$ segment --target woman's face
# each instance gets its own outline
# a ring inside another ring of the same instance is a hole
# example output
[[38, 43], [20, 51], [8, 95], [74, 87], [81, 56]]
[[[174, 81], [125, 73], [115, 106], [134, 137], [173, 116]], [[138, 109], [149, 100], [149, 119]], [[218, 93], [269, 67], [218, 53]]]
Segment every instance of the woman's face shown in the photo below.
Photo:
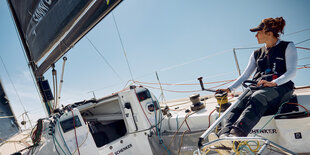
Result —
[[264, 30], [260, 30], [262, 31], [257, 31], [256, 35], [254, 36], [256, 37], [259, 44], [266, 43], [266, 42], [274, 37], [272, 32], [267, 32]]
[[257, 31], [256, 35], [254, 36], [257, 38], [258, 44], [266, 43], [266, 40], [268, 36], [265, 32], [264, 30], [260, 30], [262, 31]]

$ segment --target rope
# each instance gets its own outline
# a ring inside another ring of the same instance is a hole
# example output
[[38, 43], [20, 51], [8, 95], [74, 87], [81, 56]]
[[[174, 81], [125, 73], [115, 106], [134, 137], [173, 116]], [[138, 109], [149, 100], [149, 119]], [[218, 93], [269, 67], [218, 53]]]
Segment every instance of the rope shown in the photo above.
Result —
[[303, 69], [310, 68], [310, 66], [305, 65], [302, 67], [296, 68], [299, 69]]
[[180, 126], [174, 134], [171, 140], [170, 141], [169, 145], [168, 146], [168, 150], [170, 150], [170, 147], [176, 135], [181, 128], [187, 118], [191, 115], [199, 111], [192, 112], [192, 110], [190, 114], [189, 112], [185, 117], [183, 121]]
[[[53, 132], [52, 136], [53, 138], [53, 142], [55, 140], [57, 144], [65, 155], [67, 154], [65, 152], [59, 143], [57, 139], [54, 134]], [[56, 145], [54, 143], [55, 146], [56, 151], [57, 150]], [[57, 152], [58, 152], [59, 151], [57, 151]]]
[[188, 128], [188, 131], [191, 132], [191, 130], [188, 124], [187, 120], [185, 120], [185, 122]]
[[183, 132], [181, 138], [181, 140], [178, 151], [178, 155], [180, 155], [181, 148], [183, 144], [183, 139], [186, 132], [190, 132], [191, 131], [187, 130]]
[[208, 117], [209, 124], [208, 127], [209, 129], [211, 121], [210, 118], [212, 114], [216, 109], [216, 108], [213, 110], [212, 110]]
[[310, 115], [308, 109], [302, 105], [301, 105], [297, 103], [286, 103], [289, 104], [294, 104], [300, 106], [307, 112], [307, 116], [309, 117]]
[[31, 138], [32, 140], [34, 145], [38, 145], [41, 140], [41, 138], [43, 127], [43, 120], [41, 119], [39, 119], [35, 128], [34, 132], [32, 134]]
[[[281, 104], [277, 113], [272, 116], [263, 126], [259, 131], [259, 132], [255, 134], [254, 137], [258, 135], [258, 133], [260, 133], [261, 130], [268, 124], [269, 124], [270, 121], [281, 112], [282, 108], [283, 105], [286, 104], [293, 104], [298, 105], [305, 109], [305, 110], [307, 113], [308, 118], [310, 115], [308, 109], [301, 105], [297, 103], [289, 103], [285, 102]], [[252, 152], [257, 152], [260, 147], [259, 142], [258, 140], [256, 144], [257, 145], [256, 149], [253, 149], [249, 146], [248, 142], [245, 141], [241, 142], [240, 142], [235, 150], [235, 147], [233, 147], [233, 151], [235, 152], [239, 152], [240, 155], [240, 152], [243, 148], [242, 146], [247, 146], [248, 149]], [[240, 146], [240, 149], [241, 147], [240, 151], [239, 151], [238, 151]]]
[[[60, 154], [56, 146], [55, 139], [54, 133], [53, 135], [52, 133], [53, 142], [55, 149], [58, 155], [60, 155]], [[64, 154], [65, 154], [62, 148], [61, 148]]]
[[[199, 92], [202, 90], [197, 90], [183, 91], [177, 91], [173, 90], [163, 89], [162, 90], [170, 92], [181, 93], [190, 93], [195, 92]], [[160, 88], [149, 86], [140, 84], [141, 86], [151, 88], [160, 90]]]
[[229, 81], [223, 84], [221, 84], [207, 89], [219, 88], [218, 87], [225, 85], [234, 81], [235, 80], [229, 80]]
[[236, 148], [234, 145], [234, 143], [237, 141], [234, 141], [233, 144], [233, 151], [237, 153], [238, 154], [242, 154], [240, 153], [244, 148], [245, 145], [249, 150], [250, 152], [251, 150], [251, 153], [257, 152], [260, 147], [259, 145], [259, 141], [257, 144], [257, 148], [256, 149], [252, 149], [249, 145], [248, 142], [244, 141], [240, 142]]
[[72, 155], [68, 146], [66, 143], [66, 142], [62, 134], [62, 132], [60, 128], [60, 125], [59, 120], [56, 120], [56, 125], [58, 126], [58, 130], [61, 137], [65, 146], [68, 151], [70, 155]]
[[[173, 90], [163, 89], [159, 88], [146, 85], [140, 83], [147, 83], [149, 82], [143, 82], [137, 81], [135, 82], [144, 87], [152, 88], [154, 89], [163, 90], [168, 92], [183, 93], [190, 93], [195, 92], [199, 92], [202, 90], [190, 90], [188, 91], [182, 90], [176, 91], [178, 90]], [[235, 80], [225, 80], [225, 81], [229, 81], [223, 84], [212, 87], [210, 89], [219, 87], [227, 84], [234, 81]], [[149, 83], [151, 84], [159, 84], [157, 83]], [[167, 83], [166, 83], [166, 85], [172, 85]], [[214, 83], [220, 83], [218, 82], [211, 82]], [[187, 84], [185, 85], [189, 85], [191, 84]], [[223, 82], [223, 81], [219, 81], [222, 82]], [[180, 84], [183, 85], [185, 84]]]
[[[142, 111], [143, 111], [144, 115], [148, 121], [151, 127], [152, 127], [152, 125], [144, 110], [140, 101], [137, 95], [136, 89], [134, 89], [136, 97], [138, 101]], [[156, 132], [153, 128], [154, 133], [156, 133]]]
[[74, 131], [76, 144], [78, 152], [79, 155], [80, 155], [79, 147], [76, 133], [75, 119], [75, 118], [74, 114], [72, 109], [71, 109], [73, 120]]
[[[220, 102], [221, 103], [219, 109], [219, 116], [218, 117], [222, 116], [221, 115], [222, 102], [224, 98], [223, 96]], [[215, 133], [218, 133], [218, 126], [216, 126]]]
[[129, 63], [125, 49], [123, 43], [119, 30], [118, 25], [117, 25], [115, 17], [113, 11], [112, 13], [113, 19], [115, 24], [119, 39], [120, 39], [120, 41], [123, 51], [126, 61], [128, 67], [131, 77], [132, 80], [134, 81], [134, 80], [131, 68], [129, 64]]
[[[85, 143], [88, 137], [88, 136], [90, 132], [88, 127], [88, 133], [87, 131], [86, 138], [84, 140], [79, 146], [80, 147]], [[75, 153], [78, 149], [78, 147], [72, 154], [74, 155]]]
[[[171, 154], [169, 150], [169, 148], [168, 150], [164, 143], [160, 135], [161, 128], [162, 122], [163, 119], [160, 119], [159, 123], [157, 123], [157, 109], [155, 105], [154, 104], [155, 110], [155, 128], [156, 126], [157, 135], [159, 139], [159, 143], [161, 143], [163, 147], [168, 153], [169, 155]], [[160, 118], [162, 115], [161, 110], [159, 110], [159, 112]], [[157, 127], [160, 122], [160, 129], [157, 128], [159, 127]], [[153, 99], [151, 98], [153, 103], [154, 103]], [[158, 104], [158, 101], [157, 102]]]
[[300, 47], [295, 47], [301, 49], [310, 50], [310, 48]]
[[[137, 81], [133, 81], [136, 83], [146, 84], [157, 85], [161, 85], [159, 84], [164, 85], [201, 85], [198, 83], [184, 84], [180, 84], [166, 83], [157, 83], [147, 82]], [[203, 83], [204, 84], [213, 84], [217, 83], [230, 82], [231, 82], [235, 80], [224, 80], [222, 81], [218, 81]]]

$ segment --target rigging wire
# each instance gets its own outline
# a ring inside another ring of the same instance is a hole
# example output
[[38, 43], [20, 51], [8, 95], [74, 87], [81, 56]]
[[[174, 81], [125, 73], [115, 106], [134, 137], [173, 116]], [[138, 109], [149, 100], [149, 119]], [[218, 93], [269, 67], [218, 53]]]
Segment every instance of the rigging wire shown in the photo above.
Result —
[[[158, 70], [161, 71], [166, 71], [179, 67], [196, 62], [197, 61], [201, 61], [205, 59], [211, 58], [211, 57], [230, 52], [230, 48], [229, 50], [221, 51], [223, 52], [216, 53], [210, 56], [210, 55], [200, 58], [192, 60], [189, 61], [184, 63], [171, 66], [166, 67]], [[118, 31], [119, 38], [121, 42], [124, 53], [128, 67], [130, 71], [131, 72], [131, 71], [126, 54], [123, 44], [115, 19], [113, 12], [112, 13], [116, 27]], [[260, 47], [241, 47], [239, 48], [235, 48], [238, 49], [255, 49]], [[290, 34], [284, 35], [286, 36], [301, 32], [305, 31], [310, 30], [310, 28], [299, 31], [295, 32], [294, 32]], [[154, 73], [150, 73], [143, 75], [139, 77], [138, 78], [138, 79], [144, 77], [148, 76]], [[301, 42], [296, 43], [295, 45], [302, 43], [309, 40], [310, 39], [308, 39]], [[131, 74], [133, 83], [138, 82], [134, 80], [133, 79], [132, 72]], [[305, 49], [307, 48], [299, 47], [295, 47], [298, 48]], [[162, 84], [164, 85], [163, 82]]]
[[6, 66], [1, 56], [0, 57], [1, 61], [8, 76], [10, 81], [17, 96], [20, 103], [21, 104], [24, 111], [24, 113], [27, 117], [31, 127], [32, 129], [32, 124], [28, 115], [28, 113], [25, 108], [25, 106], [24, 106], [20, 97], [19, 93], [18, 93], [16, 88], [8, 71]]
[[[163, 103], [166, 103], [166, 101], [162, 87], [159, 77], [157, 71], [156, 73], [155, 71], [156, 75], [160, 88], [161, 92], [162, 100]], [[167, 107], [167, 104], [166, 105]]]
[[[202, 90], [196, 90], [182, 91], [177, 91], [165, 89], [162, 89], [162, 90], [170, 92], [181, 93], [190, 93], [195, 92], [199, 92]], [[150, 88], [157, 89], [159, 90], [160, 88], [149, 86], [141, 84], [138, 84], [144, 87]]]
[[296, 65], [299, 66], [310, 66], [310, 64], [306, 64], [304, 65]]
[[[180, 82], [174, 83], [160, 83], [163, 85], [201, 85], [198, 83], [188, 83], [191, 82], [195, 82], [198, 80], [196, 79], [194, 80], [188, 80]], [[222, 77], [226, 75], [230, 75], [235, 72], [227, 72], [225, 73], [215, 74], [211, 76], [206, 77], [206, 78], [211, 79], [219, 77]], [[230, 80], [225, 80], [223, 81], [218, 81], [203, 83], [206, 84], [212, 84], [226, 82]], [[158, 83], [146, 82], [138, 81], [134, 81], [138, 83], [150, 84], [154, 85], [158, 85]]]
[[[306, 31], [310, 30], [310, 28], [307, 28], [305, 29], [293, 32], [288, 34], [284, 34], [283, 37], [289, 36], [295, 34]], [[234, 48], [237, 49], [252, 49], [261, 48], [259, 47], [242, 47], [238, 48]], [[298, 43], [294, 45], [300, 44]]]
[[[200, 83], [192, 83], [188, 84], [182, 83], [178, 84], [177, 82], [177, 84], [167, 83], [161, 83], [161, 85], [200, 85]], [[217, 83], [230, 82], [234, 81], [236, 79], [232, 80], [225, 80], [221, 81], [207, 82], [202, 84], [213, 84]], [[135, 80], [136, 83], [149, 84], [155, 85], [159, 85], [159, 83], [146, 82], [136, 81]]]
[[101, 57], [105, 62], [117, 76], [121, 81], [123, 81], [121, 77], [120, 76], [108, 61], [98, 49], [93, 43], [87, 36], [85, 36], [89, 42], [96, 51]]
[[302, 60], [309, 59], [310, 57], [306, 57], [302, 58], [298, 59], [298, 60]]
[[211, 55], [210, 55], [203, 57], [192, 60], [186, 62], [181, 64], [177, 64], [172, 66], [160, 69], [158, 70], [161, 71], [166, 71], [182, 66], [190, 64], [195, 62], [204, 60], [212, 57], [226, 53], [231, 52], [230, 48], [229, 50], [225, 50], [221, 52], [217, 52]]
[[117, 25], [115, 17], [113, 11], [111, 12], [112, 14], [115, 25], [118, 35], [118, 36], [120, 40], [120, 41], [123, 51], [126, 61], [128, 67], [131, 77], [132, 81], [134, 81], [134, 80], [131, 68], [129, 64], [128, 58], [125, 50], [121, 36], [119, 30], [118, 25]]
[[[261, 47], [241, 47], [239, 48], [233, 48], [237, 50], [250, 49], [256, 49]], [[294, 44], [297, 45], [305, 42], [310, 40], [310, 38], [305, 40], [304, 40], [297, 43]], [[303, 49], [310, 50], [309, 48], [299, 47], [295, 47], [298, 48]]]
[[303, 43], [310, 40], [310, 38], [299, 42], [294, 45], [297, 45]]
[[[201, 61], [218, 55], [221, 54], [227, 53], [231, 51], [230, 48], [229, 50], [225, 50], [221, 52], [216, 53], [212, 55], [210, 55], [200, 58], [191, 60], [187, 62], [180, 64], [178, 64], [170, 66], [160, 69], [158, 70], [161, 71], [166, 71], [179, 67], [189, 64], [199, 61]], [[237, 49], [256, 49], [260, 47], [241, 47], [239, 48], [234, 48]], [[310, 40], [310, 38], [305, 40], [304, 40], [295, 44], [296, 45], [298, 45], [299, 44]], [[302, 47], [295, 47], [298, 48], [302, 49], [306, 49], [310, 50], [310, 49]], [[140, 77], [144, 77], [153, 73], [148, 73], [150, 74], [146, 74]]]
[[286, 34], [282, 36], [286, 36], [284, 37], [288, 36], [302, 32], [310, 30], [310, 28], [308, 28], [298, 31], [287, 34]]
[[[197, 92], [201, 92], [201, 90], [191, 90], [187, 91], [179, 90], [180, 91], [175, 90], [161, 89], [163, 90], [168, 92], [183, 93], [190, 93]], [[138, 84], [144, 87], [146, 87], [156, 89], [160, 89], [160, 88], [150, 86], [142, 84]], [[215, 86], [211, 88], [216, 88], [227, 84], [231, 82], [233, 82], [233, 80], [232, 80], [230, 81], [229, 81], [223, 84], [216, 86]]]

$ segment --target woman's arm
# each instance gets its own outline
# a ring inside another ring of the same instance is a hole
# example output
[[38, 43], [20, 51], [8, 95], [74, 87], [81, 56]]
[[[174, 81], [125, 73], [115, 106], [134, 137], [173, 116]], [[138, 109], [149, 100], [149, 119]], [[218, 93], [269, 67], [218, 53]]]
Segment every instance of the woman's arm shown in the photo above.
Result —
[[256, 64], [254, 56], [254, 52], [253, 52], [249, 59], [248, 65], [247, 66], [245, 70], [242, 74], [243, 75], [239, 76], [237, 80], [232, 83], [228, 88], [230, 91], [234, 91], [236, 89], [241, 85], [243, 81], [247, 80], [254, 71], [256, 68]]
[[296, 70], [297, 64], [297, 51], [295, 46], [293, 42], [290, 42], [287, 47], [285, 52], [286, 68], [286, 72], [282, 75], [276, 79], [275, 78], [272, 82], [276, 83], [277, 85], [281, 85], [293, 79], [296, 75], [297, 68]]

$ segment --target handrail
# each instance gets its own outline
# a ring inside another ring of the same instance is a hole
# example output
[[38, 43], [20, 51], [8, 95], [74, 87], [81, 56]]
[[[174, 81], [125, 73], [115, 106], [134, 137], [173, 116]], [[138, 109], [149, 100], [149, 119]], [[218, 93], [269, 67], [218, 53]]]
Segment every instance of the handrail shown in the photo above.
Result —
[[[265, 138], [261, 137], [223, 137], [225, 138], [220, 138], [215, 140], [202, 145], [202, 147], [205, 147], [221, 141], [263, 141], [264, 143], [260, 149], [259, 149], [257, 154], [259, 155], [266, 149], [267, 145], [270, 145], [274, 147], [279, 149], [282, 153], [285, 153], [291, 155], [298, 155], [292, 151], [281, 146]], [[198, 148], [198, 154], [200, 154], [200, 150]]]
[[245, 96], [247, 93], [251, 91], [250, 87], [246, 88], [245, 90], [234, 103], [232, 103], [230, 107], [213, 123], [199, 138], [198, 145], [199, 149], [200, 147], [201, 149], [202, 143], [206, 138], [219, 123], [225, 118], [227, 114], [233, 110], [241, 101]]
[[199, 155], [201, 154], [200, 151], [201, 148], [212, 144], [221, 141], [244, 141], [257, 140], [264, 141], [264, 143], [258, 153], [260, 155], [267, 146], [268, 145], [270, 145], [281, 150], [282, 152], [293, 155], [295, 155], [297, 154], [265, 138], [261, 137], [230, 137], [220, 138], [216, 140], [203, 144], [202, 145], [203, 142], [207, 137], [214, 129], [227, 115], [230, 112], [238, 105], [251, 90], [251, 87], [247, 87], [245, 90], [239, 97], [236, 101], [232, 103], [230, 107], [211, 125], [199, 138], [198, 145], [198, 150], [197, 150]]

